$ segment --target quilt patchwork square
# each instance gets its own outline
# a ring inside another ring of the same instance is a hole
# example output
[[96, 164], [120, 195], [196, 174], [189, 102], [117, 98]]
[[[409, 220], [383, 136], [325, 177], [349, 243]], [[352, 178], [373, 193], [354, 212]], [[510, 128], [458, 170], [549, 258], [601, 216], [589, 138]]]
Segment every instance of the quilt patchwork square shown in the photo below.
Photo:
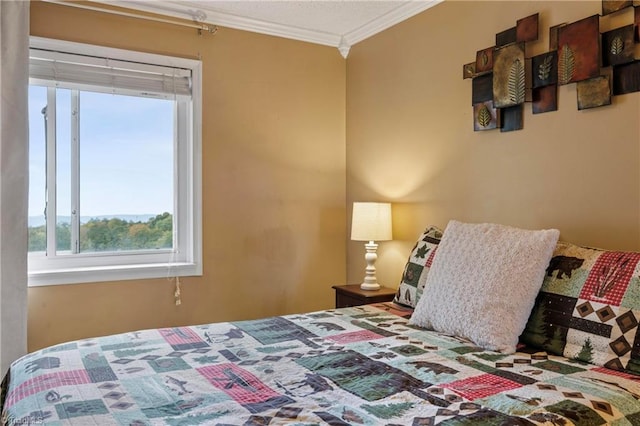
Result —
[[357, 342], [362, 341], [368, 341], [382, 338], [382, 336], [372, 331], [368, 330], [359, 330], [361, 331], [356, 331], [339, 334], [328, 337], [328, 339], [337, 343], [342, 344]]
[[55, 405], [58, 416], [61, 419], [70, 419], [85, 416], [91, 416], [103, 414], [107, 414], [108, 410], [101, 399], [92, 400], [68, 402]]
[[522, 385], [513, 381], [491, 374], [484, 374], [440, 385], [441, 386], [452, 390], [468, 400], [474, 400], [487, 397], [495, 394], [509, 390], [516, 389], [522, 386]]
[[572, 400], [565, 400], [545, 408], [549, 411], [555, 413], [567, 418], [573, 419], [575, 424], [584, 425], [592, 425], [594, 426], [606, 424], [606, 421], [593, 409], [588, 406]]
[[209, 366], [196, 369], [203, 376], [215, 387], [225, 393], [253, 413], [258, 413], [276, 407], [281, 407], [295, 401], [287, 396], [281, 395], [272, 389], [257, 377], [248, 371], [238, 367], [231, 363], [226, 363], [213, 366]]
[[640, 253], [610, 252], [603, 252], [597, 259], [590, 271], [589, 275], [582, 289], [580, 298], [610, 304], [616, 306], [620, 306], [623, 298], [637, 265], [640, 260]]

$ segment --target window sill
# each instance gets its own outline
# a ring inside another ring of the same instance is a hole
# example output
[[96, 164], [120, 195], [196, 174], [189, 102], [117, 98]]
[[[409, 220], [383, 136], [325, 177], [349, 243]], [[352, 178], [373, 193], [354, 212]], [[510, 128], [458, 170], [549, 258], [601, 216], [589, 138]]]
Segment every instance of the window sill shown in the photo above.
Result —
[[29, 272], [28, 277], [28, 287], [58, 285], [75, 284], [97, 282], [129, 280], [163, 278], [171, 277], [198, 276], [202, 276], [202, 268], [201, 264], [191, 263], [156, 263], [152, 264], [123, 265], [79, 268], [51, 270], [49, 271], [45, 270], [34, 272]]

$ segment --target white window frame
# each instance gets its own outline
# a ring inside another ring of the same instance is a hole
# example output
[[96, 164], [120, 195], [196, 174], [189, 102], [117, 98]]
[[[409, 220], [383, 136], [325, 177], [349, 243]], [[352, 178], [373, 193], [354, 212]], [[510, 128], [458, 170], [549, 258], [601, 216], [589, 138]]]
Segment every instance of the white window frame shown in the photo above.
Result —
[[[201, 81], [202, 66], [201, 61], [36, 37], [30, 37], [30, 46], [36, 56], [47, 50], [57, 55], [66, 53], [86, 56], [88, 61], [94, 60], [123, 61], [131, 64], [132, 68], [169, 67], [190, 72], [190, 96], [170, 95], [166, 98], [176, 99], [176, 134], [174, 140], [174, 209], [173, 214], [174, 228], [173, 249], [80, 253], [55, 255], [55, 224], [56, 220], [55, 191], [56, 167], [48, 167], [47, 174], [48, 198], [48, 210], [54, 213], [47, 215], [47, 253], [30, 252], [28, 256], [28, 286], [35, 286], [188, 276], [202, 276], [201, 151], [202, 96]], [[87, 85], [64, 81], [34, 78], [30, 72], [30, 84], [48, 85], [48, 105], [56, 105], [51, 102], [52, 91], [57, 87], [154, 97], [165, 96], [152, 90]], [[55, 140], [55, 107], [49, 112], [47, 132], [49, 140]], [[55, 163], [55, 143], [50, 143], [47, 147], [49, 158], [54, 158], [49, 164]]]

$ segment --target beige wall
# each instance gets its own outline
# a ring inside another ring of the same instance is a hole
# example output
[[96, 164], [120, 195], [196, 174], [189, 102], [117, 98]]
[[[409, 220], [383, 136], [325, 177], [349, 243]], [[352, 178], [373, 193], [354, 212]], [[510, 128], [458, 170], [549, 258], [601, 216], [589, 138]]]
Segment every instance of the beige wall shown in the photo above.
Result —
[[137, 329], [253, 318], [333, 307], [333, 284], [344, 282], [345, 273], [345, 61], [334, 48], [222, 28], [215, 36], [198, 36], [194, 30], [35, 2], [31, 6], [31, 34], [41, 36], [191, 58], [201, 57], [203, 62], [203, 190], [204, 276], [182, 279], [182, 306], [174, 306], [172, 284], [165, 279], [29, 288], [28, 350], [68, 340]]
[[[476, 51], [494, 45], [496, 33], [514, 26], [517, 20], [535, 13], [540, 13], [540, 41], [527, 44], [527, 57], [547, 52], [549, 26], [578, 20], [601, 12], [601, 2], [480, 1], [464, 2], [448, 0], [353, 47], [347, 62], [347, 204], [350, 213], [352, 201], [381, 200], [394, 202], [394, 241], [380, 244], [377, 268], [380, 282], [397, 287], [406, 257], [420, 231], [428, 224], [445, 226], [450, 219], [478, 222], [495, 222], [528, 228], [557, 227], [563, 240], [614, 249], [640, 249], [640, 92], [614, 97], [611, 106], [582, 111], [576, 109], [576, 84], [559, 87], [559, 111], [533, 115], [530, 104], [525, 105], [524, 130], [506, 133], [496, 131], [474, 132], [471, 102], [471, 80], [462, 80], [462, 65], [475, 60]], [[363, 249], [360, 243], [348, 242], [347, 276], [350, 282], [360, 282], [364, 271]], [[601, 31], [632, 23], [632, 11], [601, 19]]]
[[[182, 306], [173, 306], [173, 286], [164, 280], [157, 280], [29, 288], [29, 350], [71, 339], [135, 329], [238, 319], [327, 308], [333, 305], [332, 283], [361, 281], [364, 270], [362, 243], [348, 241], [345, 226], [352, 201], [384, 200], [394, 202], [394, 241], [382, 243], [377, 267], [380, 282], [397, 287], [404, 261], [417, 235], [428, 224], [446, 225], [449, 219], [495, 222], [530, 228], [559, 227], [563, 240], [609, 248], [640, 250], [640, 93], [614, 97], [612, 106], [577, 112], [575, 84], [559, 88], [559, 111], [532, 116], [530, 104], [525, 105], [524, 129], [516, 132], [472, 132], [471, 81], [462, 79], [462, 65], [474, 60], [476, 51], [494, 45], [495, 33], [513, 26], [518, 19], [540, 12], [540, 41], [527, 45], [527, 57], [547, 51], [549, 26], [599, 13], [602, 2], [459, 2], [450, 0], [354, 46], [345, 64], [336, 49], [222, 28], [216, 36], [197, 36], [190, 30], [39, 3], [32, 4], [31, 33], [35, 35], [190, 57], [201, 56], [204, 64], [203, 155], [204, 277], [184, 279]], [[602, 31], [627, 23], [623, 16], [602, 18]]]

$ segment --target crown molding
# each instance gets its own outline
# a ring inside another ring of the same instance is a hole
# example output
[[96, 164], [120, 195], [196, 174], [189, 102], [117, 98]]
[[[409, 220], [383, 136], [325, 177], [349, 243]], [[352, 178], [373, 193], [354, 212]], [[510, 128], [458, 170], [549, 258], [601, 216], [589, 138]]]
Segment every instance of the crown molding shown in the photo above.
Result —
[[424, 11], [444, 1], [445, 0], [424, 0], [422, 1], [412, 1], [405, 3], [401, 6], [392, 10], [386, 14], [358, 28], [343, 35], [345, 42], [351, 46], [372, 36], [415, 15]]
[[209, 11], [208, 14], [207, 22], [226, 27], [269, 35], [329, 46], [334, 47], [338, 47], [342, 36], [325, 32], [311, 30], [290, 26], [262, 21], [250, 18], [241, 17], [224, 13]]
[[195, 3], [180, 4], [182, 2], [156, 1], [114, 0], [108, 1], [90, 0], [99, 3], [103, 3], [124, 8], [137, 10], [184, 19], [241, 30], [292, 39], [334, 47], [338, 47], [341, 39], [340, 35], [306, 29], [269, 22], [211, 10], [203, 8], [195, 9], [191, 7]]
[[423, 0], [404, 3], [381, 17], [345, 34], [336, 34], [273, 23], [203, 8], [193, 8], [198, 4], [194, 2], [166, 1], [118, 0], [90, 0], [96, 3], [103, 3], [124, 8], [138, 10], [156, 14], [191, 20], [196, 22], [222, 26], [235, 29], [248, 31], [334, 47], [338, 48], [343, 57], [347, 57], [350, 48], [355, 44], [440, 3], [445, 0]]

